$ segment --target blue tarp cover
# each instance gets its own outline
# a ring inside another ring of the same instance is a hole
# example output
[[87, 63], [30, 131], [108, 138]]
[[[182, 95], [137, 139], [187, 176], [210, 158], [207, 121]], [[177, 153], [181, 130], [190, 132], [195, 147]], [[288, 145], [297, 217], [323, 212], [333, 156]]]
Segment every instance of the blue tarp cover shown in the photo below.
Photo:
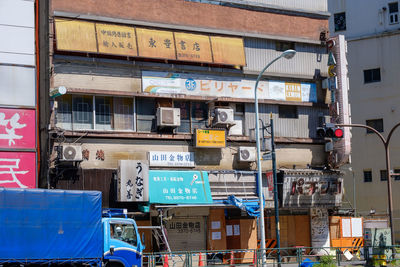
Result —
[[234, 196], [235, 195], [230, 195], [227, 200], [224, 200], [224, 203], [233, 205], [239, 208], [244, 211], [246, 211], [248, 215], [256, 217], [259, 217], [260, 215], [259, 204], [257, 201], [253, 201], [243, 200]]
[[75, 191], [28, 189], [8, 189], [0, 188], [0, 259], [24, 259], [28, 260], [71, 259], [78, 259], [101, 258], [103, 249], [103, 242], [101, 218], [101, 192], [93, 191]]

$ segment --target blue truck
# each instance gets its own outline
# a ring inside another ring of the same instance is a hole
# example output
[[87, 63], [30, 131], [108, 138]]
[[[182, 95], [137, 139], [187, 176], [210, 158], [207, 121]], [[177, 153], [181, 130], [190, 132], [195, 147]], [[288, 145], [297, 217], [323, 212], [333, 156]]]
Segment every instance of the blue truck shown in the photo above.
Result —
[[134, 267], [142, 265], [142, 254], [144, 246], [141, 242], [137, 226], [134, 220], [117, 214], [111, 210], [102, 210], [101, 192], [93, 191], [52, 190], [36, 189], [10, 189], [0, 188], [0, 265], [6, 266], [25, 265], [76, 265]]

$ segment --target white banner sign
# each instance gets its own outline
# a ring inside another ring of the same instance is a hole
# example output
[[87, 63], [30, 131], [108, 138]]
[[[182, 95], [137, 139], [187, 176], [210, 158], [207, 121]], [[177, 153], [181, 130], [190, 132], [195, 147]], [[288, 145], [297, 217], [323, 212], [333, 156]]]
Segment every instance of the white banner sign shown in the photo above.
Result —
[[193, 167], [195, 166], [194, 157], [194, 152], [180, 152], [158, 151], [152, 151], [150, 152], [149, 153], [149, 160], [150, 166], [167, 167]]
[[[254, 98], [254, 92], [255, 80], [248, 80], [237, 77], [231, 77], [212, 75], [160, 72], [142, 71], [142, 92], [162, 94], [177, 94], [207, 96], [227, 97], [240, 98]], [[269, 99], [286, 101], [309, 102], [317, 102], [316, 91], [316, 85], [313, 83], [300, 83], [280, 81], [260, 81], [258, 85], [258, 97], [261, 99]]]
[[118, 200], [125, 202], [141, 202], [149, 200], [148, 187], [148, 180], [149, 170], [147, 162], [132, 160], [121, 160], [117, 163], [119, 163], [118, 174]]

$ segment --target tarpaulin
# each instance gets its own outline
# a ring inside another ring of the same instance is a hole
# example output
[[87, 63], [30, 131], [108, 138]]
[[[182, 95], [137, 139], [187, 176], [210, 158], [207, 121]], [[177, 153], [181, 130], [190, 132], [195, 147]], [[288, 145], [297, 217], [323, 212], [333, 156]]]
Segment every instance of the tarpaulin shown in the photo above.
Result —
[[93, 191], [75, 191], [28, 189], [8, 189], [0, 188], [0, 260], [9, 259], [43, 260], [54, 259], [58, 260], [67, 259], [93, 259], [102, 257], [103, 243], [101, 217], [101, 192]]
[[224, 200], [224, 203], [233, 205], [241, 209], [241, 210], [246, 211], [248, 215], [256, 217], [259, 217], [260, 215], [259, 205], [258, 201], [254, 200], [254, 201], [243, 200], [234, 196], [235, 195], [230, 195], [227, 200]]

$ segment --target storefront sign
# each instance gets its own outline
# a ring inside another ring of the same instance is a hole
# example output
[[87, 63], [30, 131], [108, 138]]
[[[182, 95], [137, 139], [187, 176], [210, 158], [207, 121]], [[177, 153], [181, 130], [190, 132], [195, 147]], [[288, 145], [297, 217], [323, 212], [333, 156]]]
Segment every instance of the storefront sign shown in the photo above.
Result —
[[96, 31], [98, 47], [98, 52], [105, 54], [121, 55], [130, 56], [137, 56], [136, 38], [135, 33], [135, 29], [132, 27], [96, 23]]
[[0, 187], [11, 188], [36, 188], [36, 152], [0, 152]]
[[[329, 222], [329, 217], [327, 209], [315, 208], [310, 208], [311, 230], [311, 241], [312, 247], [319, 248], [330, 247], [330, 243]], [[323, 249], [314, 249], [317, 255], [326, 255], [326, 251]]]
[[242, 38], [213, 36], [186, 33], [118, 25], [57, 18], [55, 20], [56, 38], [57, 50], [84, 52], [129, 56], [136, 56], [161, 59], [213, 63], [238, 66], [246, 66], [243, 40]]
[[341, 205], [343, 188], [342, 180], [341, 178], [301, 175], [299, 176], [285, 176], [283, 184], [283, 197], [282, 206], [285, 207], [333, 207]]
[[196, 147], [215, 148], [221, 148], [226, 146], [226, 131], [224, 130], [208, 130], [196, 129], [195, 136], [195, 145]]
[[193, 167], [195, 166], [194, 157], [194, 153], [192, 152], [178, 152], [158, 151], [153, 151], [149, 152], [149, 162], [150, 166], [169, 167]]
[[142, 161], [128, 160], [121, 160], [117, 162], [119, 163], [118, 172], [118, 200], [125, 202], [143, 202], [149, 200], [148, 190], [149, 186], [148, 179], [148, 175], [149, 171], [147, 163]]
[[[255, 80], [247, 80], [236, 77], [228, 77], [213, 75], [209, 75], [181, 73], [155, 72], [147, 71], [142, 71], [142, 92], [165, 94], [179, 94], [203, 96], [245, 98], [254, 98], [254, 92]], [[258, 92], [257, 94], [260, 99], [267, 99], [287, 101], [308, 102], [317, 102], [316, 89], [316, 85], [311, 83], [296, 83], [280, 81], [261, 81], [258, 85]]]
[[36, 145], [36, 134], [35, 130], [36, 124], [35, 110], [21, 109], [8, 109], [0, 108], [0, 148], [16, 148], [31, 149], [35, 149]]
[[149, 199], [150, 203], [171, 204], [189, 203], [196, 204], [208, 204], [212, 203], [212, 200], [208, 176], [207, 172], [201, 171], [176, 171], [154, 170], [149, 170]]

